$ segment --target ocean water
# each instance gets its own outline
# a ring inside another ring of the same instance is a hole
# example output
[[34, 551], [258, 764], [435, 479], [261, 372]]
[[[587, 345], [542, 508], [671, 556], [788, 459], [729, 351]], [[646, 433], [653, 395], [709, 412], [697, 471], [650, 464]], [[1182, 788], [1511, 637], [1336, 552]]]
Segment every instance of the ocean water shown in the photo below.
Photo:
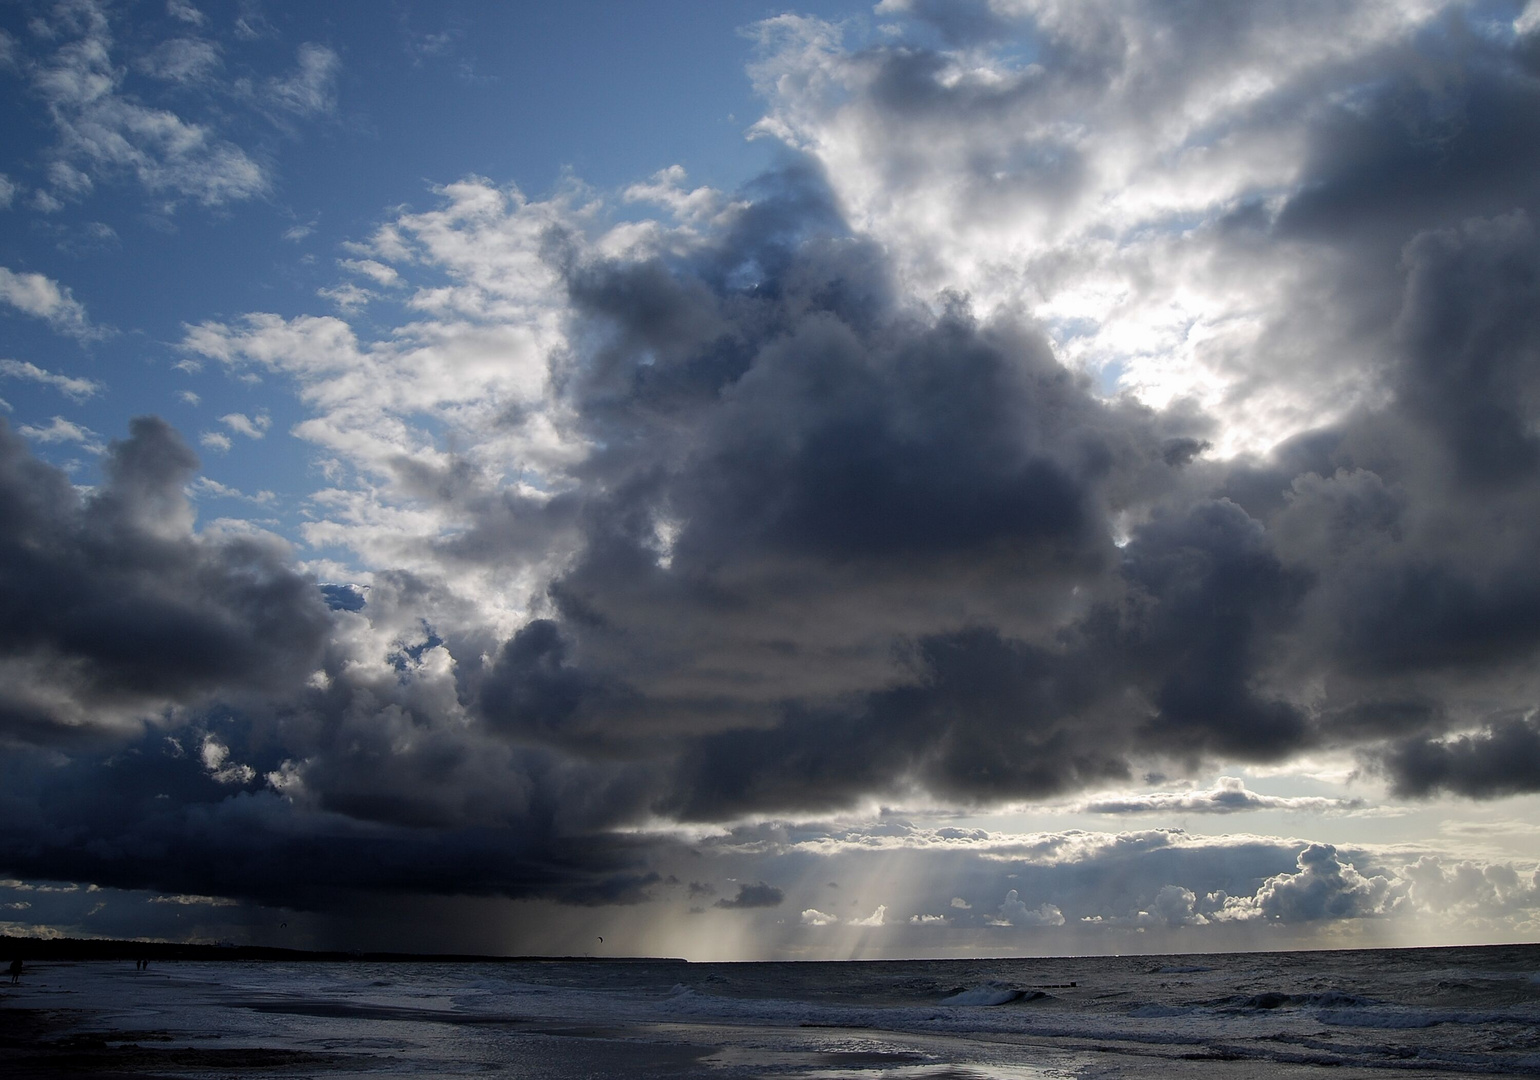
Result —
[[990, 1080], [1135, 1077], [1383, 1077], [1389, 1069], [1433, 1076], [1540, 1075], [1540, 945], [1418, 950], [942, 961], [714, 964], [667, 962], [389, 963], [166, 963], [138, 973], [130, 963], [39, 963], [0, 997], [0, 1072], [8, 1075], [303, 1076], [501, 1076], [555, 1078], [645, 1077]]

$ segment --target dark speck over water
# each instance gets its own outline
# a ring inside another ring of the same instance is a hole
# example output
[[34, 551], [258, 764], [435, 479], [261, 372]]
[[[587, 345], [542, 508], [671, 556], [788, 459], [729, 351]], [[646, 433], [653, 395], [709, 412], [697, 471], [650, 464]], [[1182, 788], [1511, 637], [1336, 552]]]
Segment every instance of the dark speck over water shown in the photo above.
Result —
[[1408, 1070], [1420, 1076], [1540, 1075], [1540, 945], [1478, 948], [1152, 957], [814, 963], [167, 963], [143, 972], [120, 962], [39, 962], [0, 999], [0, 1072], [7, 1077], [76, 1075], [193, 1077], [412, 1076], [799, 1078], [830, 1080], [1021, 1080], [1028, 1078], [1205, 1077], [1367, 1077]]

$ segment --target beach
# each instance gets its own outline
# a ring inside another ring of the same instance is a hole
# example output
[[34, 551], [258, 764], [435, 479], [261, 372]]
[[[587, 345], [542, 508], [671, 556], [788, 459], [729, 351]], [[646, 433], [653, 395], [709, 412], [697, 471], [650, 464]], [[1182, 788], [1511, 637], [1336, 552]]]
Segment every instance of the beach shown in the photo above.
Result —
[[516, 1077], [921, 1078], [972, 1080], [1134, 1077], [1158, 1068], [1167, 1077], [1384, 1076], [1389, 1069], [1433, 1076], [1540, 1074], [1540, 947], [1507, 947], [1189, 956], [809, 963], [693, 964], [678, 962], [167, 962], [140, 970], [130, 961], [33, 962], [0, 1000], [0, 1060], [8, 1076], [264, 1076], [503, 1075]]

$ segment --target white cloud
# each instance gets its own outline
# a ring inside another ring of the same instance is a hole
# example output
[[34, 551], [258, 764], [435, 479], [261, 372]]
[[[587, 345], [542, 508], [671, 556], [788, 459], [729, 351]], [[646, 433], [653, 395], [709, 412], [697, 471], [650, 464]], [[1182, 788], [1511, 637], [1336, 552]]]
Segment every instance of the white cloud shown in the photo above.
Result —
[[1515, 19], [1513, 25], [1515, 32], [1522, 34], [1528, 34], [1540, 29], [1540, 0], [1530, 0]]
[[178, 399], [186, 404], [194, 406], [200, 404], [201, 400], [200, 396], [196, 392], [189, 390], [179, 390], [177, 394]]
[[1401, 868], [1400, 876], [1410, 884], [1407, 893], [1408, 903], [1419, 910], [1454, 914], [1466, 918], [1477, 916], [1490, 918], [1540, 906], [1540, 869], [1520, 870], [1511, 863], [1481, 863], [1466, 859], [1457, 861], [1436, 856], [1423, 856], [1415, 863]]
[[51, 387], [76, 401], [81, 401], [103, 391], [105, 387], [99, 382], [85, 378], [60, 375], [49, 372], [31, 363], [9, 359], [0, 359], [0, 376], [27, 380]]
[[1327, 293], [1330, 271], [1302, 251], [1276, 246], [1256, 261], [1220, 255], [1214, 239], [1224, 216], [1254, 202], [1266, 215], [1299, 180], [1310, 115], [1293, 104], [1301, 88], [1343, 78], [1342, 60], [1405, 44], [1440, 7], [1429, 1], [1380, 0], [1321, 8], [1307, 20], [1276, 4], [1248, 7], [1211, 34], [1194, 34], [1161, 10], [1099, 0], [1078, 4], [1036, 0], [1008, 6], [1056, 63], [1046, 64], [983, 45], [920, 54], [903, 41], [845, 44], [843, 28], [815, 19], [784, 15], [758, 24], [760, 58], [750, 71], [770, 110], [753, 131], [817, 158], [853, 224], [894, 254], [905, 291], [926, 299], [947, 288], [967, 294], [979, 312], [1028, 312], [1048, 326], [1062, 359], [1156, 406], [1190, 398], [1224, 421], [1214, 446], [1220, 456], [1267, 448], [1293, 432], [1343, 413], [1373, 394], [1373, 360], [1352, 351], [1352, 328], [1333, 321], [1330, 305], [1306, 305], [1313, 318], [1278, 324], [1279, 299]]
[[1111, 815], [1151, 813], [1180, 813], [1225, 814], [1256, 810], [1273, 810], [1315, 812], [1328, 812], [1358, 809], [1364, 805], [1362, 800], [1318, 797], [1293, 797], [1264, 795], [1248, 790], [1243, 780], [1233, 777], [1220, 777], [1212, 788], [1192, 791], [1133, 794], [1107, 794], [1094, 797], [1075, 807], [1081, 812]]
[[258, 505], [265, 505], [273, 502], [276, 498], [275, 493], [267, 489], [260, 490], [254, 495], [249, 495], [236, 488], [225, 485], [204, 476], [199, 476], [190, 486], [188, 493], [190, 497], [206, 496], [235, 499]]
[[224, 784], [246, 784], [255, 779], [256, 774], [250, 765], [229, 762], [230, 749], [215, 736], [211, 734], [205, 736], [201, 745], [200, 756], [205, 769], [212, 779]]
[[269, 100], [284, 110], [303, 116], [310, 116], [332, 112], [336, 105], [335, 81], [341, 66], [341, 60], [333, 50], [315, 43], [304, 43], [297, 50], [297, 68], [286, 77], [270, 79], [266, 85], [266, 92]]
[[147, 902], [154, 904], [166, 904], [180, 906], [202, 906], [221, 907], [236, 906], [240, 903], [232, 898], [191, 894], [172, 894], [150, 897]]
[[254, 440], [262, 439], [271, 425], [271, 419], [266, 413], [260, 413], [253, 417], [249, 417], [242, 413], [231, 413], [220, 417], [221, 422], [233, 432]]
[[168, 16], [198, 26], [206, 24], [207, 18], [200, 10], [186, 0], [167, 0], [166, 9]]
[[840, 921], [838, 916], [826, 913], [812, 908], [802, 910], [800, 917], [801, 924], [815, 926], [826, 926], [835, 924]]
[[340, 259], [338, 264], [345, 269], [372, 279], [381, 285], [387, 286], [395, 284], [400, 280], [400, 274], [396, 269], [373, 259]]
[[35, 441], [49, 444], [62, 443], [78, 443], [85, 449], [99, 453], [103, 448], [96, 433], [85, 427], [66, 420], [60, 416], [54, 416], [47, 427], [24, 425], [18, 429], [22, 435]]
[[220, 50], [211, 42], [189, 38], [176, 38], [163, 42], [138, 61], [137, 66], [146, 74], [162, 80], [181, 83], [197, 82], [209, 76], [221, 63]]
[[228, 452], [234, 445], [229, 437], [219, 432], [206, 431], [200, 434], [199, 443], [206, 448], [220, 452]]
[[865, 918], [850, 920], [849, 925], [859, 927], [878, 927], [883, 926], [885, 921], [886, 905], [879, 904], [871, 915]]
[[[149, 192], [191, 199], [210, 207], [246, 199], [269, 190], [269, 178], [260, 164], [208, 126], [187, 119], [170, 110], [152, 107], [119, 91], [126, 69], [113, 58], [114, 42], [106, 10], [88, 0], [78, 0], [48, 28], [60, 43], [50, 56], [25, 64], [35, 93], [43, 99], [56, 134], [50, 191], [39, 191], [33, 198], [40, 209], [58, 209], [67, 199], [84, 196], [93, 180], [119, 175], [131, 175]], [[146, 70], [163, 78], [186, 82], [204, 75], [218, 59], [209, 44], [181, 38], [145, 58]]]
[[374, 292], [349, 282], [344, 282], [335, 286], [318, 288], [317, 295], [332, 302], [343, 314], [353, 314], [365, 306], [377, 296]]
[[723, 219], [725, 213], [744, 204], [728, 202], [719, 190], [703, 186], [689, 189], [684, 185], [687, 175], [682, 166], [674, 165], [655, 173], [647, 182], [630, 185], [621, 194], [625, 202], [650, 202], [666, 207], [679, 222], [690, 225], [706, 226]]
[[70, 289], [41, 274], [26, 272], [18, 273], [0, 266], [0, 300], [21, 312], [46, 320], [58, 331], [83, 340], [101, 336], [101, 331], [91, 325], [83, 305], [75, 300]]
[[1252, 897], [1222, 897], [1211, 917], [1217, 920], [1241, 920], [1264, 919], [1291, 923], [1370, 917], [1387, 914], [1397, 893], [1389, 878], [1380, 875], [1365, 877], [1352, 864], [1341, 861], [1335, 846], [1328, 844], [1310, 844], [1297, 856], [1298, 873], [1275, 875], [1264, 882]]
[[999, 909], [996, 921], [998, 925], [1007, 925], [1022, 927], [1063, 926], [1065, 921], [1061, 909], [1053, 904], [1045, 902], [1034, 908], [1030, 908], [1019, 896], [1017, 890], [1011, 889], [1007, 893]]
[[7, 209], [11, 207], [18, 189], [15, 183], [4, 174], [0, 174], [0, 209]]
[[[364, 565], [387, 566], [442, 576], [442, 539], [463, 529], [468, 509], [513, 494], [540, 500], [572, 483], [566, 471], [588, 451], [552, 384], [553, 367], [567, 352], [568, 300], [559, 269], [548, 261], [553, 233], [582, 246], [592, 213], [576, 188], [543, 202], [526, 200], [518, 191], [474, 179], [440, 189], [441, 206], [423, 213], [399, 215], [353, 252], [341, 269], [402, 287], [414, 319], [382, 335], [363, 339], [347, 318], [253, 314], [235, 322], [210, 322], [187, 328], [181, 345], [184, 361], [214, 360], [240, 376], [261, 371], [290, 379], [309, 415], [291, 430], [331, 462], [334, 486], [315, 495], [305, 538], [313, 543], [352, 547]], [[452, 585], [492, 624], [510, 629], [520, 623], [541, 579], [559, 564], [555, 549], [496, 568], [470, 567]], [[447, 486], [427, 478], [452, 471], [456, 480]], [[408, 277], [419, 268], [432, 283], [421, 287]], [[336, 300], [362, 299], [351, 293], [329, 291]]]

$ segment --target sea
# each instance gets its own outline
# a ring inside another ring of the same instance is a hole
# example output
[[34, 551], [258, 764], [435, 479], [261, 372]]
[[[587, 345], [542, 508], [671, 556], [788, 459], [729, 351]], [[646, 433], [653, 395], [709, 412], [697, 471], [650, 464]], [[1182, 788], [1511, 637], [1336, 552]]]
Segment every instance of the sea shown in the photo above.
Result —
[[678, 961], [364, 962], [165, 962], [140, 971], [133, 962], [29, 963], [18, 984], [0, 986], [0, 1076], [298, 1077], [497, 1076], [558, 1080], [657, 1077], [855, 1080], [1056, 1080], [1124, 1077], [1207, 1078], [1425, 1076], [1540, 1075], [1540, 945], [1466, 948], [1063, 958], [711, 964]]

